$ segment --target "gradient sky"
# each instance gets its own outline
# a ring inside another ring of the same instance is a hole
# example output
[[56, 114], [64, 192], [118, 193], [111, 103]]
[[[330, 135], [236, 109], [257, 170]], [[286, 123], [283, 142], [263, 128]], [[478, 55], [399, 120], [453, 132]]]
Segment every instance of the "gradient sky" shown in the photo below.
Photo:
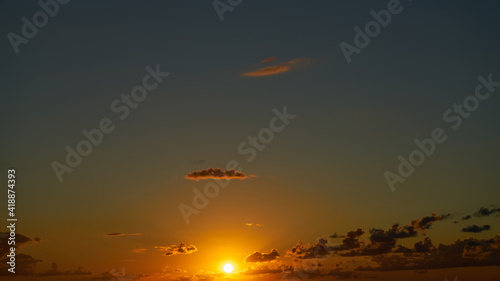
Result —
[[[60, 7], [59, 13], [15, 54], [6, 35], [1, 43], [2, 147], [1, 168], [17, 168], [17, 197], [18, 234], [41, 241], [26, 244], [18, 251], [39, 260], [35, 273], [45, 273], [54, 261], [61, 271], [74, 270], [81, 266], [93, 274], [73, 278], [92, 278], [115, 269], [135, 276], [146, 274], [145, 280], [169, 280], [183, 276], [202, 281], [200, 271], [218, 279], [223, 262], [232, 262], [240, 272], [252, 266], [276, 267], [293, 263], [293, 257], [284, 257], [298, 242], [314, 244], [319, 237], [361, 229], [389, 229], [396, 221], [403, 225], [431, 214], [451, 214], [452, 218], [437, 222], [425, 233], [435, 244], [452, 244], [458, 239], [490, 239], [500, 234], [499, 216], [477, 217], [461, 222], [463, 216], [476, 213], [481, 207], [498, 208], [500, 195], [499, 156], [500, 130], [499, 89], [453, 132], [443, 120], [442, 113], [475, 92], [479, 75], [500, 81], [499, 1], [402, 1], [403, 9], [348, 65], [338, 45], [343, 41], [352, 44], [356, 26], [362, 27], [373, 18], [369, 11], [385, 9], [389, 1], [244, 1], [220, 20], [211, 1], [73, 1]], [[190, 172], [211, 168], [225, 168], [229, 160], [239, 161], [244, 173], [256, 176], [245, 180], [234, 179], [187, 225], [177, 207], [182, 203], [192, 205], [193, 188], [201, 189], [209, 180], [194, 181], [184, 178]], [[428, 138], [435, 127], [447, 128], [448, 140], [392, 193], [383, 174], [397, 169], [399, 154], [405, 157], [416, 148], [413, 140]], [[84, 138], [81, 131], [97, 128], [101, 118], [111, 118], [116, 128], [60, 183], [51, 166], [54, 160], [64, 164], [67, 145], [73, 147]], [[123, 121], [110, 111], [111, 102], [141, 83], [148, 66], [159, 66], [170, 75]], [[237, 151], [239, 144], [269, 125], [274, 109], [284, 108], [296, 116], [251, 163]], [[1, 34], [20, 33], [24, 16], [31, 18], [40, 8], [36, 1], [0, 1]], [[436, 281], [459, 276], [459, 280], [498, 280], [499, 266], [485, 268], [453, 268], [435, 272]], [[269, 253], [276, 248], [281, 256], [272, 262], [257, 265], [243, 260], [253, 252]], [[160, 248], [182, 243], [196, 246], [197, 252], [168, 256]], [[274, 75], [250, 76], [242, 74], [277, 65], [283, 72]], [[463, 233], [460, 229], [472, 225], [490, 225], [492, 229], [478, 233]], [[427, 236], [420, 232], [419, 236], [398, 240], [398, 244], [410, 247]], [[394, 278], [429, 278], [412, 272], [392, 273]], [[70, 280], [60, 276], [39, 276], [40, 280]], [[281, 274], [264, 274], [258, 278], [281, 279]], [[382, 280], [390, 280], [390, 273], [372, 273]], [[336, 264], [341, 258], [333, 255], [326, 263]], [[277, 58], [266, 63], [260, 61], [272, 57]], [[138, 235], [104, 235], [114, 233]]]

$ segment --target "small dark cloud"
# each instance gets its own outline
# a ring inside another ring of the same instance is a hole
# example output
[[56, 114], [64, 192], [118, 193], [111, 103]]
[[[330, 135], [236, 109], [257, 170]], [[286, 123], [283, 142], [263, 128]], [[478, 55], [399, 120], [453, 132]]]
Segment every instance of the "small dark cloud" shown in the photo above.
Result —
[[470, 226], [465, 227], [460, 231], [465, 232], [474, 233], [478, 233], [492, 229], [490, 225], [477, 226], [479, 225], [472, 225]]
[[245, 262], [266, 262], [274, 260], [278, 257], [280, 256], [277, 250], [275, 249], [271, 249], [273, 250], [269, 253], [265, 253], [255, 252], [249, 255], [245, 258]]
[[193, 164], [203, 164], [207, 162], [204, 160], [195, 160], [190, 162]]
[[125, 233], [121, 233], [115, 232], [116, 233], [99, 234], [97, 235], [102, 236], [112, 237], [125, 236], [138, 236], [143, 234], [141, 233], [128, 233], [130, 234]]
[[478, 211], [471, 215], [467, 215], [463, 217], [462, 216], [462, 220], [468, 220], [472, 218], [473, 217], [486, 217], [497, 214], [500, 214], [500, 208], [493, 207], [491, 208], [481, 207]]
[[229, 170], [223, 170], [219, 168], [211, 168], [199, 171], [194, 171], [190, 173], [185, 176], [186, 179], [194, 180], [209, 179], [242, 179], [240, 180], [247, 179], [255, 176], [253, 175], [248, 175], [248, 176], [242, 172], [237, 171], [233, 169]]
[[192, 245], [188, 246], [185, 244], [181, 242], [181, 243], [177, 245], [173, 245], [165, 247], [161, 246], [155, 246], [155, 248], [157, 248], [161, 250], [166, 252], [165, 255], [167, 256], [171, 256], [181, 254], [191, 254], [197, 251], [197, 250], [196, 246]]
[[424, 217], [419, 220], [414, 220], [410, 222], [410, 225], [414, 227], [417, 230], [421, 230], [419, 231], [425, 232], [425, 230], [429, 229], [433, 223], [449, 218], [451, 218], [451, 215], [449, 214], [438, 216], [434, 213], [429, 216]]
[[474, 212], [474, 216], [479, 217], [485, 217], [499, 213], [500, 213], [500, 208], [494, 208], [488, 209], [490, 208], [481, 207], [475, 214]]

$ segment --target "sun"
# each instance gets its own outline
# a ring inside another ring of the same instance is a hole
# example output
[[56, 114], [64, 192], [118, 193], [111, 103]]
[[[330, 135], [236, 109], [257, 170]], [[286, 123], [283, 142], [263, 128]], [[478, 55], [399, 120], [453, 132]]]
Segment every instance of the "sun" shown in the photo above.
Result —
[[232, 272], [234, 268], [232, 264], [227, 263], [227, 265], [226, 263], [223, 267], [224, 272], [229, 273], [231, 273]]

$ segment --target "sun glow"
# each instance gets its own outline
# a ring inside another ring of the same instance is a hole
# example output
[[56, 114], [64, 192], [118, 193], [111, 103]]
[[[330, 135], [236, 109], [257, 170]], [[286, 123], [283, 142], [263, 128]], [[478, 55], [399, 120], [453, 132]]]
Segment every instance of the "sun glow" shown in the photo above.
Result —
[[223, 267], [224, 272], [229, 273], [231, 273], [232, 272], [234, 268], [232, 264], [227, 263], [227, 265], [226, 263]]

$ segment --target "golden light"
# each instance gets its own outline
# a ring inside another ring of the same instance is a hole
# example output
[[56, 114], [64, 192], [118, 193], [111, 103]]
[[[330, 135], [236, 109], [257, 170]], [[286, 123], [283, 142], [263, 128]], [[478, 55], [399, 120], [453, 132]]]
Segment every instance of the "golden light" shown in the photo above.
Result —
[[224, 272], [229, 273], [231, 273], [232, 272], [234, 268], [232, 264], [227, 263], [227, 265], [226, 263], [223, 267]]

